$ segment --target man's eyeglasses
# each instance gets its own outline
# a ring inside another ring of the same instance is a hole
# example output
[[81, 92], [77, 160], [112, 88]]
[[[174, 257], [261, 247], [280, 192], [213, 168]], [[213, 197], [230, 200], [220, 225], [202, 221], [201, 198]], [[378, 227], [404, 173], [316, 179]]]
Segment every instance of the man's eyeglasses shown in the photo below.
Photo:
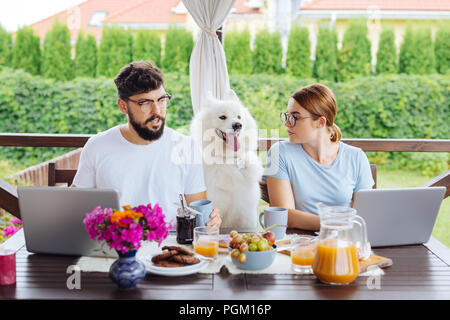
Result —
[[302, 120], [308, 118], [314, 118], [318, 117], [314, 115], [313, 116], [309, 116], [301, 117], [302, 116], [297, 117], [287, 112], [284, 112], [280, 113], [280, 118], [283, 123], [286, 123], [287, 120], [289, 124], [292, 128], [293, 127], [295, 126], [297, 121], [300, 120]]
[[165, 95], [161, 97], [155, 102], [154, 100], [148, 99], [144, 99], [137, 101], [127, 98], [125, 100], [135, 103], [140, 106], [142, 113], [146, 113], [150, 112], [154, 104], [158, 104], [161, 108], [166, 108], [168, 105], [172, 97], [170, 94], [165, 94]]

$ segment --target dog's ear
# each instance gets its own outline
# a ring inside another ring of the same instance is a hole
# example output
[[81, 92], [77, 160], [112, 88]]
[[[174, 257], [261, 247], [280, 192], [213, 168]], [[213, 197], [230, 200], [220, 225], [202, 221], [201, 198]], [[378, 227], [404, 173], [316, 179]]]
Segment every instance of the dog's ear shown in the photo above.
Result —
[[247, 128], [257, 130], [258, 128], [257, 122], [256, 121], [251, 114], [248, 108], [247, 107], [243, 107], [244, 111], [244, 116], [246, 120], [247, 124]]
[[206, 108], [207, 108], [218, 103], [218, 100], [213, 96], [212, 92], [208, 90], [205, 94], [204, 99], [202, 99], [202, 102], [200, 106], [199, 112], [200, 112]]
[[240, 99], [239, 98], [235, 92], [231, 89], [229, 89], [227, 93], [227, 97], [226, 95], [225, 100], [230, 100], [236, 102], [241, 103]]

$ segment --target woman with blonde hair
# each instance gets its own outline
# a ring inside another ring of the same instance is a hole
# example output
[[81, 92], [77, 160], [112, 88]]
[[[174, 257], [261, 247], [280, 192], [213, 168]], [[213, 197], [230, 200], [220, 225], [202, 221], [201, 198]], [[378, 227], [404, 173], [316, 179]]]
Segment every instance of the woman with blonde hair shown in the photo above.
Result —
[[300, 89], [293, 94], [288, 102], [287, 111], [280, 114], [289, 135], [289, 141], [282, 141], [273, 145], [269, 151], [264, 177], [267, 181], [268, 190], [271, 206], [283, 207], [288, 209], [288, 227], [310, 230], [317, 230], [321, 228], [316, 203], [321, 202], [328, 205], [351, 206], [354, 193], [362, 189], [370, 189], [374, 185], [369, 162], [365, 154], [361, 149], [346, 144], [340, 141], [342, 135], [340, 129], [334, 122], [338, 109], [335, 97], [329, 88], [320, 84], [313, 84]]

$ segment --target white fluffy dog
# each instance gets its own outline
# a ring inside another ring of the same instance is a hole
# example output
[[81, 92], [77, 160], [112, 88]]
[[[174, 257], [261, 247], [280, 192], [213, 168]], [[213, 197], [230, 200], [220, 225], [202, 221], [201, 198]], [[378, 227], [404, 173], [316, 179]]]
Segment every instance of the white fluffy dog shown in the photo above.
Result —
[[190, 129], [192, 136], [202, 148], [204, 173], [208, 199], [212, 201], [215, 207], [219, 209], [223, 221], [221, 226], [234, 228], [241, 227], [257, 228], [257, 209], [260, 197], [260, 188], [259, 184], [263, 171], [261, 163], [256, 153], [257, 145], [257, 125], [247, 109], [240, 102], [234, 94], [231, 99], [226, 101], [220, 101], [209, 96], [205, 105], [192, 121]]

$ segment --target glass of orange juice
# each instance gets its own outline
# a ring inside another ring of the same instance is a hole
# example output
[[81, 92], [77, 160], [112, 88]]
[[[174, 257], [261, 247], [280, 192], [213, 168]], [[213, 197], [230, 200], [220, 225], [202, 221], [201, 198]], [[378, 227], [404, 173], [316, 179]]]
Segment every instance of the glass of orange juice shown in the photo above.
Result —
[[313, 273], [312, 267], [314, 260], [316, 250], [317, 240], [313, 239], [314, 240], [304, 241], [300, 243], [295, 247], [291, 251], [291, 260], [292, 264], [291, 266], [292, 270], [296, 272], [305, 274], [309, 274]]
[[208, 257], [214, 257], [218, 254], [219, 248], [219, 230], [217, 227], [207, 226], [203, 226], [194, 228], [194, 252], [201, 255]]

